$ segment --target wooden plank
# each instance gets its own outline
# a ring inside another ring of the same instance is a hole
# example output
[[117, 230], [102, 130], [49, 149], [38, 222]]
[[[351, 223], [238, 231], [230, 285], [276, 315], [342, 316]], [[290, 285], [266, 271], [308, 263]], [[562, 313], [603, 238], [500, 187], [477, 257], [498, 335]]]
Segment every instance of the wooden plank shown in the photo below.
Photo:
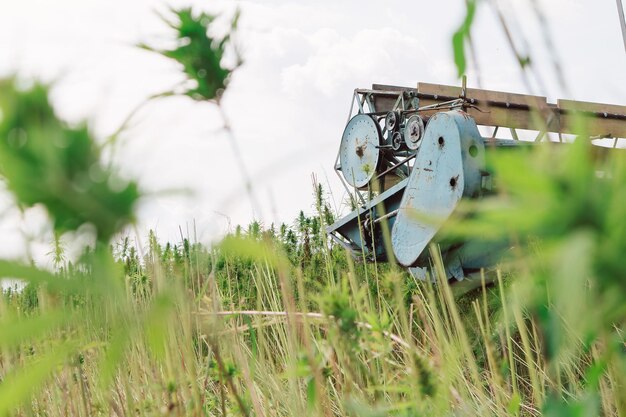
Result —
[[[513, 105], [527, 105], [533, 107], [547, 107], [547, 102], [546, 97], [526, 95], [522, 94], [480, 89], [466, 88], [466, 98], [481, 101], [496, 101], [506, 103]], [[426, 83], [418, 83], [417, 92], [424, 94], [430, 94], [458, 98], [461, 93], [461, 87]]]
[[[466, 92], [466, 99], [477, 107], [467, 107], [467, 112], [479, 125], [573, 134], [580, 134], [579, 124], [581, 113], [587, 130], [583, 133], [591, 136], [604, 135], [615, 137], [626, 138], [626, 106], [565, 100], [558, 100], [557, 104], [548, 103], [546, 97], [497, 91], [468, 88]], [[457, 98], [461, 93], [461, 87], [427, 83], [418, 83], [416, 88], [374, 84], [373, 90], [380, 91], [381, 95], [374, 94], [374, 101], [377, 111], [382, 112], [391, 110], [398, 97], [383, 92], [399, 92], [403, 91], [416, 92], [420, 100], [420, 107], [437, 104]], [[427, 119], [440, 110], [431, 110], [421, 113]]]
[[[373, 100], [377, 112], [384, 112], [392, 110], [398, 96], [382, 96], [376, 95]], [[416, 91], [416, 89], [412, 88], [403, 87], [378, 84], [374, 84], [372, 87], [373, 90], [384, 91], [397, 91], [398, 95], [403, 91]]]
[[608, 104], [589, 102], [577, 101], [571, 100], [559, 99], [557, 102], [558, 107], [563, 110], [574, 111], [592, 112], [613, 114], [617, 114], [626, 116], [626, 106], [622, 105]]
[[[557, 103], [561, 113], [561, 122], [562, 128], [573, 133], [590, 135], [591, 136], [604, 136], [626, 138], [626, 106], [566, 100], [559, 99]], [[620, 115], [624, 118], [612, 118], [611, 115]], [[600, 113], [597, 115], [590, 115], [589, 112]], [[603, 117], [606, 112], [607, 117]]]
[[[467, 113], [475, 119], [477, 124], [491, 126], [498, 126], [510, 128], [542, 131], [543, 130], [558, 130], [558, 116], [555, 112], [554, 106], [548, 105], [546, 97], [480, 89], [466, 88], [466, 99], [474, 102], [477, 108], [468, 108]], [[461, 87], [426, 83], [418, 83], [418, 94], [437, 95], [437, 101], [447, 100], [451, 97], [459, 97], [461, 93]], [[421, 99], [420, 103], [427, 105], [431, 102]]]

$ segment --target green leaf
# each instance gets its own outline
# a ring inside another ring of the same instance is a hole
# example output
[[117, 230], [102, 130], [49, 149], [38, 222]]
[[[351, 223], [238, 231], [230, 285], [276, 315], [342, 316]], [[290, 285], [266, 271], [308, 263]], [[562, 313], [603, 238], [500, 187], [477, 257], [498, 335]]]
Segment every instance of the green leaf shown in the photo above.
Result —
[[309, 377], [307, 383], [307, 406], [309, 411], [314, 410], [318, 401], [315, 380], [313, 377]]
[[[240, 16], [239, 10], [231, 20], [230, 31], [220, 39], [213, 37], [209, 35], [209, 27], [217, 17], [206, 13], [195, 14], [190, 7], [178, 10], [172, 9], [175, 17], [173, 21], [163, 20], [174, 30], [177, 43], [176, 48], [159, 50], [143, 44], [139, 45], [140, 47], [160, 54], [176, 61], [181, 65], [190, 86], [186, 88], [184, 94], [195, 100], [219, 100], [228, 83], [231, 74], [241, 63], [241, 59], [232, 38], [232, 33], [236, 30]], [[223, 58], [230, 49], [237, 55], [237, 61], [233, 66], [227, 67], [223, 64]]]
[[514, 415], [518, 415], [520, 410], [521, 403], [521, 399], [519, 395], [520, 394], [514, 393], [511, 398], [508, 405], [507, 406], [507, 410], [509, 414]]
[[140, 195], [136, 183], [122, 181], [108, 168], [102, 164], [99, 147], [84, 123], [72, 128], [57, 118], [49, 101], [49, 86], [37, 83], [25, 90], [19, 88], [16, 79], [0, 80], [0, 111], [3, 115], [0, 125], [0, 173], [5, 178], [8, 190], [14, 195], [19, 205], [26, 208], [40, 204], [46, 208], [52, 219], [55, 231], [59, 233], [76, 230], [83, 224], [90, 224], [95, 227], [98, 240], [105, 242], [133, 219], [133, 208]]
[[470, 32], [473, 21], [476, 8], [476, 0], [467, 0], [466, 3], [467, 8], [466, 11], [466, 15], [462, 24], [453, 35], [452, 40], [452, 44], [455, 64], [457, 68], [457, 75], [460, 77], [465, 74], [466, 66], [465, 44], [465, 40], [470, 37]]
[[57, 311], [53, 311], [42, 315], [37, 315], [27, 318], [18, 318], [13, 315], [9, 315], [0, 322], [0, 346], [6, 348], [18, 346], [22, 342], [27, 341], [31, 341], [44, 336], [64, 324], [72, 321], [73, 315]]
[[174, 305], [169, 296], [161, 293], [154, 301], [145, 321], [145, 331], [150, 349], [157, 359], [163, 360], [165, 358], [168, 334], [168, 324]]
[[219, 247], [222, 253], [227, 256], [236, 257], [261, 263], [268, 262], [271, 266], [282, 269], [289, 269], [289, 261], [281, 252], [278, 248], [274, 247], [269, 243], [263, 241], [259, 241], [252, 238], [244, 238], [232, 236], [228, 236], [220, 243]]
[[36, 359], [31, 363], [23, 367], [16, 370], [4, 378], [0, 384], [0, 415], [7, 415], [13, 411], [17, 407], [29, 400], [34, 393], [41, 388], [41, 386], [53, 372], [57, 366], [61, 364], [72, 350], [72, 344], [66, 344], [54, 347], [51, 351]]

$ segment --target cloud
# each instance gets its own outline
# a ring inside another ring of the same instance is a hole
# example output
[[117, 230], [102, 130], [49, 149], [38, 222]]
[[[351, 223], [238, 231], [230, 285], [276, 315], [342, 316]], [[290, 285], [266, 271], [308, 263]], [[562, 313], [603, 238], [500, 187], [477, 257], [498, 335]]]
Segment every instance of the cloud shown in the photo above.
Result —
[[396, 83], [405, 79], [408, 68], [428, 67], [428, 61], [421, 43], [414, 37], [405, 35], [392, 28], [374, 30], [364, 29], [349, 37], [343, 36], [333, 29], [323, 29], [316, 32], [308, 38], [312, 52], [305, 63], [288, 66], [282, 70], [282, 89], [290, 95], [304, 94], [312, 88], [318, 90], [327, 97], [334, 97], [338, 91], [345, 91], [345, 86], [367, 86], [374, 81], [380, 83]]
[[[365, 3], [357, 0], [336, 1], [218, 0], [208, 3], [197, 0], [192, 3], [212, 11], [226, 10], [229, 14], [238, 5], [242, 11], [239, 37], [246, 63], [234, 75], [223, 105], [233, 127], [238, 147], [237, 157], [243, 159], [254, 185], [264, 221], [290, 221], [300, 209], [309, 210], [312, 202], [311, 173], [315, 172], [322, 183], [328, 182], [338, 202], [345, 192], [332, 170], [354, 88], [380, 83], [414, 86], [417, 81], [458, 84], [452, 59], [451, 35], [462, 20], [464, 7], [461, 1]], [[167, 9], [160, 1], [60, 0], [56, 2], [24, 0], [4, 5], [0, 20], [0, 70], [17, 69], [49, 79], [64, 74], [54, 91], [53, 100], [61, 115], [72, 121], [88, 117], [100, 137], [113, 132], [130, 111], [148, 95], [167, 89], [180, 78], [174, 63], [131, 47], [139, 41], [167, 41], [167, 29], [153, 11]], [[213, 106], [178, 98], [150, 104], [138, 114], [122, 141], [116, 163], [127, 176], [138, 178], [150, 195], [139, 208], [140, 229], [157, 226], [163, 239], [179, 239], [178, 226], [196, 221], [199, 236], [206, 241], [225, 231], [228, 216], [232, 224], [246, 224], [253, 215], [232, 148], [231, 138], [221, 130], [222, 122]], [[543, 0], [556, 43], [578, 98], [623, 102], [625, 63], [620, 39], [610, 37], [619, 31], [613, 3], [603, 7], [591, 0], [570, 3], [558, 0], [559, 6]], [[478, 12], [474, 35], [482, 71], [483, 87], [524, 92], [517, 68], [497, 20], [484, 1]], [[516, 15], [533, 45], [541, 43], [529, 12]], [[544, 74], [550, 68], [545, 52], [538, 55], [537, 69]], [[9, 218], [0, 225], [0, 232], [19, 233]], [[163, 190], [189, 190], [189, 194], [161, 194]], [[14, 240], [2, 239], [17, 248]], [[470, 72], [470, 85], [476, 81]], [[188, 3], [176, 0], [173, 5]]]

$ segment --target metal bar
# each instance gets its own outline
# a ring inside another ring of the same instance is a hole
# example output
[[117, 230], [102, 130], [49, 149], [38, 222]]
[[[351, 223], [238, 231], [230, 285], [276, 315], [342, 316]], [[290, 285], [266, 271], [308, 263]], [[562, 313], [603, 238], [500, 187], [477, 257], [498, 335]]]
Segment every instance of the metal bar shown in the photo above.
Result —
[[366, 96], [365, 94], [366, 102], [370, 111], [370, 113], [376, 111], [375, 106], [372, 100], [371, 99], [371, 95], [367, 94]]
[[348, 251], [354, 256], [358, 256], [358, 251], [349, 244], [346, 242], [342, 240], [333, 233], [335, 232], [331, 232], [327, 234], [331, 237], [331, 239]]
[[375, 179], [378, 179], [382, 177], [392, 171], [396, 169], [402, 165], [415, 158], [417, 154], [416, 153], [399, 162], [393, 165], [389, 168], [377, 176]]
[[382, 216], [381, 216], [374, 220], [374, 223], [378, 223], [381, 222], [381, 221], [397, 215], [399, 211], [399, 209], [396, 209]]
[[622, 34], [624, 44], [625, 52], [626, 50], [626, 19], [624, 13], [624, 9], [621, 0], [616, 0], [618, 9], [618, 12]]
[[546, 134], [546, 131], [544, 130], [540, 131], [533, 141], [536, 142], [541, 142], [543, 138]]
[[487, 138], [483, 138], [485, 146], [498, 147], [515, 147], [535, 145], [538, 142], [507, 139]]
[[348, 118], [346, 123], [348, 123], [351, 118], [352, 118], [352, 114], [354, 106], [354, 103], [358, 96], [356, 92], [357, 91], [354, 91], [349, 112]]
[[[535, 141], [541, 141], [543, 138], [547, 133], [547, 129], [542, 129], [534, 140]], [[546, 121], [546, 126], [550, 126], [554, 119], [555, 118], [555, 114], [553, 113], [551, 113]]]
[[362, 95], [360, 99], [356, 101], [359, 107], [359, 113], [363, 113], [365, 112], [363, 106], [363, 105], [365, 101], [365, 95]]
[[400, 92], [400, 93], [397, 97], [396, 101], [393, 107], [393, 110], [395, 110], [399, 108], [400, 103], [402, 103], [401, 109], [404, 110], [403, 96], [404, 96], [403, 92]]

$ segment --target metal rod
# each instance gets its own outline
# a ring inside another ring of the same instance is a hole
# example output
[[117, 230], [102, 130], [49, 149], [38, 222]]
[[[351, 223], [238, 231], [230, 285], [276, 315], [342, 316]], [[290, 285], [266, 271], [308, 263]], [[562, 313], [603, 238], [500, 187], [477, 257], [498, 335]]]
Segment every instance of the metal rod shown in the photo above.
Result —
[[393, 217], [397, 215], [399, 211], [399, 209], [396, 209], [374, 220], [374, 223], [378, 223], [388, 218]]
[[412, 155], [401, 161], [396, 164], [392, 165], [391, 167], [384, 171], [375, 178], [375, 179], [379, 179], [380, 178], [404, 164], [416, 157], [416, 153]]
[[626, 19], [624, 13], [624, 9], [621, 0], [616, 0], [618, 9], [618, 13], [620, 21], [621, 28], [624, 45], [625, 50], [626, 52]]

